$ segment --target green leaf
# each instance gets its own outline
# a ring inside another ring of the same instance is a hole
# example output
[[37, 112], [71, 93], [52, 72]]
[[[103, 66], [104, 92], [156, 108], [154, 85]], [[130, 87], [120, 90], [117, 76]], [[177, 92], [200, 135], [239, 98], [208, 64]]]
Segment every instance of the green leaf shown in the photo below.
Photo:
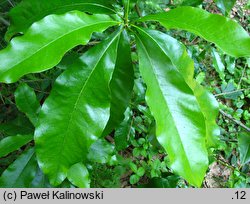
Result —
[[221, 11], [224, 15], [228, 15], [229, 14], [231, 10], [234, 6], [236, 2], [236, 0], [215, 0], [217, 6]]
[[208, 147], [215, 147], [218, 145], [219, 137], [220, 133], [219, 128], [216, 123], [216, 119], [219, 111], [219, 107], [218, 103], [213, 95], [195, 81], [193, 77], [194, 69], [194, 63], [192, 59], [187, 54], [185, 46], [179, 42], [175, 39], [161, 32], [157, 31], [148, 30], [147, 33], [151, 38], [153, 38], [158, 45], [169, 58], [175, 67], [181, 73], [184, 78], [186, 82], [193, 91], [196, 98], [199, 104], [201, 110], [205, 118], [206, 125], [206, 129], [207, 143]]
[[183, 0], [182, 4], [180, 5], [185, 6], [197, 6], [201, 4], [203, 4], [201, 3], [205, 0]]
[[9, 188], [25, 188], [29, 187], [34, 177], [35, 177], [37, 166], [36, 158], [34, 152], [34, 148], [32, 148], [22, 153], [3, 173], [0, 178], [0, 187]]
[[118, 50], [116, 64], [110, 85], [111, 95], [111, 105], [110, 116], [109, 121], [104, 131], [103, 136], [107, 135], [123, 121], [124, 117], [124, 113], [128, 106], [131, 98], [133, 89], [134, 81], [134, 72], [131, 57], [130, 45], [129, 41], [129, 37], [126, 31], [124, 30], [121, 35], [118, 47]]
[[55, 83], [50, 95], [43, 105], [39, 117], [39, 124], [36, 129], [35, 134], [35, 138], [38, 161], [42, 170], [49, 178], [52, 185], [57, 186], [65, 179], [69, 168], [74, 164], [86, 160], [89, 147], [100, 137], [109, 119], [110, 106], [110, 92], [109, 85], [115, 66], [119, 34], [120, 33], [116, 33], [107, 40], [91, 49], [83, 55], [77, 63], [68, 68], [63, 74], [59, 76]]
[[136, 173], [139, 177], [142, 177], [145, 173], [145, 169], [143, 167], [139, 167]]
[[20, 111], [21, 111], [27, 115], [27, 116], [33, 124], [35, 126], [37, 123], [38, 118], [38, 114], [40, 110], [40, 104], [36, 97], [36, 95], [33, 89], [28, 86], [27, 84], [23, 83], [24, 84], [20, 84], [14, 94], [15, 96], [16, 105]]
[[220, 129], [216, 123], [216, 121], [219, 111], [219, 105], [213, 94], [208, 91], [203, 87], [197, 83], [195, 83], [195, 86], [193, 86], [194, 93], [197, 99], [202, 112], [205, 118], [206, 126], [206, 134], [207, 146], [208, 148], [213, 147], [217, 147], [219, 144]]
[[63, 14], [70, 11], [75, 10], [84, 11], [96, 14], [108, 14], [115, 13], [112, 6], [113, 1], [99, 0], [53, 0], [54, 1], [48, 0], [24, 0], [11, 10], [9, 14], [10, 18], [11, 24], [4, 38], [8, 41], [14, 34], [22, 32], [23, 33], [35, 22], [40, 20], [46, 16], [52, 14]]
[[192, 184], [196, 186], [200, 186], [204, 177], [208, 166], [208, 162], [206, 144], [205, 120], [202, 114], [198, 103], [192, 90], [185, 81], [183, 77], [173, 64], [169, 58], [159, 46], [155, 40], [142, 29], [138, 29], [139, 34], [136, 38], [139, 57], [139, 67], [143, 78], [147, 86], [146, 102], [148, 103], [150, 110], [156, 121], [156, 132], [157, 138], [168, 154], [171, 168], [177, 173], [183, 177]]
[[130, 178], [130, 184], [134, 185], [135, 184], [138, 182], [139, 182], [140, 178], [138, 175], [134, 174], [135, 175], [131, 175]]
[[2, 133], [5, 135], [9, 136], [21, 134], [22, 135], [33, 134], [34, 130], [34, 128], [32, 124], [31, 124], [29, 120], [25, 115], [21, 114], [20, 114], [13, 120], [9, 121], [5, 123], [0, 124], [0, 133]]
[[16, 136], [12, 136], [6, 137], [0, 141], [0, 158], [5, 156], [14, 151], [19, 149], [19, 148], [23, 146], [29, 142], [33, 139], [33, 135], [18, 135]]
[[238, 137], [238, 141], [240, 157], [241, 164], [243, 165], [249, 162], [250, 162], [250, 133], [248, 132], [249, 133], [245, 132], [241, 132], [243, 133], [239, 133]]
[[215, 69], [218, 73], [221, 80], [224, 80], [225, 76], [224, 70], [225, 72], [225, 67], [220, 56], [216, 50], [214, 49], [212, 49], [213, 62]]
[[114, 146], [108, 142], [104, 139], [100, 139], [91, 145], [91, 146], [89, 150], [88, 156], [87, 157], [90, 162], [105, 163], [107, 163], [111, 158], [112, 154], [114, 150]]
[[84, 164], [80, 163], [76, 163], [78, 164], [75, 164], [69, 169], [67, 177], [71, 183], [78, 187], [83, 188], [90, 188], [90, 182], [89, 173], [87, 169]]
[[190, 7], [178, 7], [180, 8], [173, 9], [168, 12], [160, 13], [143, 17], [140, 21], [159, 21], [162, 25], [168, 29], [179, 29], [188, 31], [193, 33], [209, 41], [214, 43], [221, 49], [228, 54], [235, 57], [250, 57], [250, 39], [249, 35], [239, 24], [234, 21], [224, 17], [216, 14], [212, 14], [204, 10], [198, 8]]
[[37, 170], [34, 178], [29, 187], [32, 188], [50, 188], [54, 186], [51, 186], [48, 179], [46, 175], [44, 175], [44, 174], [38, 166], [37, 169]]
[[115, 132], [114, 134], [115, 146], [116, 150], [120, 151], [121, 150], [126, 149], [128, 145], [128, 140], [130, 136], [133, 131], [131, 130], [133, 129], [132, 124], [131, 114], [132, 115], [130, 108], [129, 110], [129, 107], [125, 113], [125, 118], [121, 124], [117, 127]]
[[134, 173], [137, 173], [137, 169], [138, 171], [136, 164], [132, 162], [130, 162], [129, 165], [131, 169]]
[[39, 72], [47, 70], [59, 63], [65, 53], [72, 48], [78, 45], [84, 45], [90, 40], [92, 32], [101, 32], [110, 26], [117, 24], [109, 17], [105, 15], [88, 15], [81, 12], [75, 11], [62, 15], [51, 15], [36, 23], [31, 26], [25, 35], [13, 39], [8, 47], [1, 51], [0, 52], [0, 82], [10, 83], [16, 81], [25, 74]]
[[148, 184], [142, 186], [142, 187], [147, 188], [176, 188], [176, 187], [178, 184], [178, 182], [180, 178], [178, 176], [174, 175], [173, 176], [169, 176], [165, 178], [161, 178], [155, 177], [151, 179], [150, 179]]

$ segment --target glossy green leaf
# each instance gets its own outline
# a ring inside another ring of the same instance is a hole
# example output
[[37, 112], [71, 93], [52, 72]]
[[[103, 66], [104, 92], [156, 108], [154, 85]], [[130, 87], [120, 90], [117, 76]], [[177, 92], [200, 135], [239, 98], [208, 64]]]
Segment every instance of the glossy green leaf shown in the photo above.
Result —
[[36, 23], [31, 26], [25, 35], [15, 38], [11, 41], [9, 46], [0, 52], [0, 82], [10, 83], [16, 81], [25, 74], [44, 71], [51, 68], [60, 62], [65, 52], [78, 45], [86, 44], [90, 40], [92, 32], [101, 32], [110, 26], [117, 24], [109, 17], [105, 15], [88, 15], [81, 12], [76, 11], [61, 15], [51, 15]]
[[219, 107], [218, 103], [213, 95], [195, 81], [193, 77], [194, 73], [194, 63], [192, 59], [187, 54], [185, 46], [179, 42], [175, 39], [161, 32], [157, 31], [148, 30], [147, 33], [158, 45], [163, 51], [170, 59], [175, 68], [179, 70], [186, 82], [193, 91], [195, 95], [205, 119], [206, 125], [206, 129], [207, 143], [208, 147], [213, 147], [217, 146], [219, 138], [220, 133], [219, 128], [216, 123], [216, 119], [219, 111]]
[[111, 158], [114, 150], [114, 145], [113, 145], [105, 140], [106, 139], [100, 139], [98, 140], [90, 146], [89, 152], [87, 156], [88, 160], [91, 162], [103, 163], [107, 163]]
[[109, 85], [115, 66], [117, 51], [119, 33], [116, 33], [107, 40], [91, 49], [82, 56], [78, 62], [70, 67], [61, 75], [57, 79], [50, 95], [42, 107], [39, 118], [39, 124], [35, 132], [35, 138], [38, 161], [43, 171], [49, 178], [52, 185], [57, 186], [66, 178], [68, 170], [73, 164], [86, 160], [89, 147], [94, 142], [100, 137], [109, 119], [110, 106], [110, 92]]
[[16, 105], [20, 111], [21, 111], [27, 115], [27, 116], [33, 124], [35, 126], [37, 123], [38, 118], [38, 114], [40, 110], [40, 104], [36, 97], [36, 95], [33, 89], [28, 86], [27, 84], [23, 83], [24, 84], [20, 84], [14, 94], [15, 95], [15, 99]]
[[204, 177], [208, 166], [208, 162], [206, 146], [206, 132], [205, 121], [196, 98], [192, 90], [185, 81], [183, 77], [173, 64], [169, 58], [153, 38], [141, 29], [138, 29], [139, 35], [137, 35], [137, 45], [139, 57], [139, 66], [141, 74], [147, 86], [146, 100], [153, 115], [156, 121], [156, 132], [157, 138], [168, 154], [170, 162], [170, 167], [177, 173], [196, 186], [200, 186]]
[[215, 0], [217, 6], [221, 11], [224, 15], [228, 15], [229, 14], [231, 10], [234, 6], [236, 2], [236, 0]]
[[83, 188], [90, 188], [90, 182], [89, 173], [87, 169], [84, 164], [80, 163], [78, 163], [74, 165], [69, 169], [67, 177], [71, 183], [78, 187]]
[[110, 85], [111, 95], [111, 105], [110, 116], [109, 121], [103, 133], [103, 137], [107, 135], [123, 121], [124, 117], [124, 113], [128, 106], [131, 98], [133, 89], [134, 81], [134, 72], [131, 57], [129, 38], [127, 32], [124, 30], [120, 38], [118, 49], [116, 65], [112, 78]]
[[0, 142], [0, 158], [5, 156], [14, 151], [19, 149], [19, 148], [23, 146], [29, 142], [33, 139], [33, 135], [18, 135], [16, 136], [11, 136], [3, 138]]
[[96, 14], [110, 14], [115, 12], [111, 4], [115, 1], [111, 0], [111, 1], [102, 0], [52, 0], [24, 0], [11, 10], [9, 14], [11, 22], [5, 37], [8, 41], [14, 34], [22, 32], [23, 33], [35, 22], [40, 20], [46, 16], [52, 14], [62, 14], [74, 10], [85, 11]]
[[241, 132], [243, 133], [239, 133], [238, 137], [238, 141], [240, 157], [240, 161], [242, 165], [246, 164], [246, 163], [250, 162], [250, 133], [248, 132]]
[[221, 80], [224, 80], [225, 76], [224, 70], [225, 72], [225, 67], [219, 54], [215, 49], [212, 49], [213, 62], [215, 69], [218, 73]]
[[219, 105], [213, 94], [208, 91], [203, 87], [197, 83], [193, 83], [196, 85], [192, 87], [195, 95], [197, 99], [202, 112], [205, 118], [206, 126], [206, 134], [207, 146], [208, 148], [213, 147], [217, 147], [219, 144], [220, 129], [218, 125], [217, 126], [216, 121], [219, 111]]
[[32, 148], [22, 153], [3, 173], [0, 178], [0, 187], [9, 188], [25, 188], [29, 187], [34, 177], [35, 177], [37, 166], [36, 158], [34, 152], [34, 148]]
[[198, 8], [190, 7], [178, 7], [180, 8], [173, 9], [167, 12], [161, 13], [156, 14], [143, 17], [140, 21], [158, 21], [164, 26], [168, 29], [179, 29], [188, 31], [193, 33], [209, 41], [214, 43], [221, 49], [228, 54], [237, 57], [250, 57], [250, 39], [249, 35], [239, 24], [234, 21], [224, 17], [216, 14], [212, 14], [204, 10]]

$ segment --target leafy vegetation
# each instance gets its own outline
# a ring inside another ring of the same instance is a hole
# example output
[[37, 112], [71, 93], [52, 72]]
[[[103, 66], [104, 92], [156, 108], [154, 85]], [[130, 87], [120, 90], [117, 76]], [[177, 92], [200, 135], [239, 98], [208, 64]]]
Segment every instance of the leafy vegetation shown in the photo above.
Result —
[[159, 0], [143, 1], [130, 0], [116, 1], [93, 0], [57, 1], [26, 0], [18, 1], [1, 1], [0, 26], [1, 37], [0, 66], [0, 187], [81, 187], [153, 187], [157, 188], [190, 187], [250, 187], [250, 153], [249, 149], [250, 141], [250, 61], [249, 13], [247, 2], [217, 0], [213, 1], [185, 0], [163, 1]]

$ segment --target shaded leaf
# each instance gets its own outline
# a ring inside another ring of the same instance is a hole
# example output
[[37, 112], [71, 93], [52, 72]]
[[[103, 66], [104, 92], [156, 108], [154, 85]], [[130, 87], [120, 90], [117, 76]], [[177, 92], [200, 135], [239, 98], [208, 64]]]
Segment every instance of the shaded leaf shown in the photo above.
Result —
[[172, 175], [174, 176], [169, 176], [165, 178], [161, 178], [155, 177], [151, 179], [150, 179], [148, 183], [142, 186], [144, 188], [176, 188], [176, 187], [178, 184], [178, 182], [180, 178], [178, 176]]
[[198, 8], [190, 7], [178, 7], [180, 8], [173, 9], [167, 12], [161, 13], [156, 14], [143, 17], [140, 21], [159, 21], [162, 25], [168, 29], [179, 29], [188, 31], [193, 33], [209, 41], [214, 43], [221, 49], [228, 54], [235, 57], [250, 57], [250, 39], [249, 35], [239, 24], [232, 20], [226, 18], [222, 16], [216, 14], [212, 14], [204, 10]]
[[224, 15], [228, 15], [229, 14], [231, 10], [234, 6], [236, 2], [236, 0], [215, 0], [217, 6], [221, 11]]
[[106, 15], [88, 15], [81, 12], [75, 11], [62, 15], [51, 15], [36, 23], [31, 26], [25, 35], [13, 39], [8, 47], [0, 51], [0, 82], [10, 83], [16, 81], [25, 74], [39, 72], [47, 70], [59, 63], [65, 53], [72, 48], [78, 45], [84, 45], [89, 41], [93, 32], [101, 32], [110, 26], [118, 24]]
[[24, 84], [20, 84], [14, 94], [15, 95], [15, 99], [16, 105], [20, 111], [21, 111], [27, 115], [27, 116], [33, 124], [34, 126], [37, 124], [39, 109], [40, 111], [40, 104], [36, 97], [36, 95], [33, 89], [28, 86], [27, 84], [23, 83]]
[[112, 6], [113, 1], [97, 0], [52, 0], [54, 1], [48, 0], [24, 0], [11, 10], [9, 14], [11, 23], [10, 27], [9, 27], [5, 37], [6, 40], [9, 40], [14, 34], [22, 32], [23, 33], [35, 22], [40, 20], [46, 16], [52, 14], [62, 14], [74, 10], [86, 11], [91, 13], [100, 14], [106, 14], [115, 13]]
[[100, 137], [109, 119], [110, 106], [110, 94], [109, 85], [115, 65], [116, 59], [119, 33], [115, 32], [110, 38], [86, 52], [77, 62], [66, 70], [63, 74], [59, 76], [55, 83], [50, 95], [43, 105], [39, 117], [39, 124], [36, 129], [35, 134], [35, 138], [38, 162], [42, 170], [49, 178], [52, 185], [57, 186], [66, 178], [68, 170], [73, 164], [86, 160], [89, 147]]
[[184, 6], [197, 6], [201, 4], [203, 4], [201, 3], [205, 0], [183, 0], [181, 5]]
[[225, 67], [220, 56], [216, 50], [214, 49], [212, 49], [213, 62], [215, 69], [218, 73], [221, 80], [224, 80], [225, 76], [224, 70], [225, 72]]
[[29, 142], [33, 139], [33, 135], [18, 135], [16, 136], [11, 136], [3, 138], [0, 142], [0, 158], [5, 156], [14, 151], [17, 150]]
[[34, 152], [34, 148], [31, 148], [21, 154], [3, 173], [0, 178], [0, 187], [9, 188], [28, 188], [34, 177], [35, 177], [37, 166], [36, 158]]
[[29, 187], [32, 188], [49, 188], [54, 187], [50, 185], [48, 177], [45, 175], [44, 174], [38, 166], [37, 169], [37, 170], [34, 178]]
[[240, 157], [241, 164], [243, 165], [249, 162], [250, 162], [250, 133], [248, 132], [249, 133], [245, 132], [241, 132], [243, 133], [239, 133], [238, 137], [238, 141]]
[[133, 89], [134, 81], [134, 72], [131, 57], [129, 37], [125, 29], [121, 35], [118, 47], [117, 57], [116, 64], [110, 85], [111, 95], [111, 105], [110, 116], [109, 121], [104, 131], [103, 136], [106, 136], [122, 122], [124, 118], [124, 113], [128, 106], [130, 101]]
[[156, 131], [157, 139], [167, 152], [169, 157], [171, 168], [177, 173], [196, 186], [200, 186], [204, 177], [208, 166], [208, 162], [206, 146], [205, 120], [202, 114], [198, 103], [193, 92], [187, 84], [182, 76], [172, 63], [169, 58], [159, 46], [146, 32], [141, 29], [138, 29], [139, 35], [137, 35], [137, 44], [140, 64], [139, 65], [142, 76], [147, 86], [146, 100], [153, 115], [156, 121]]
[[105, 163], [107, 163], [111, 158], [112, 154], [114, 150], [114, 146], [108, 142], [104, 139], [100, 139], [91, 145], [91, 146], [89, 150], [88, 156], [87, 157], [90, 162]]
[[30, 122], [28, 118], [24, 115], [20, 114], [13, 120], [9, 121], [5, 123], [0, 124], [0, 132], [4, 134], [5, 135], [9, 136], [21, 134], [23, 135], [28, 134], [33, 134], [34, 130], [34, 128], [32, 124]]

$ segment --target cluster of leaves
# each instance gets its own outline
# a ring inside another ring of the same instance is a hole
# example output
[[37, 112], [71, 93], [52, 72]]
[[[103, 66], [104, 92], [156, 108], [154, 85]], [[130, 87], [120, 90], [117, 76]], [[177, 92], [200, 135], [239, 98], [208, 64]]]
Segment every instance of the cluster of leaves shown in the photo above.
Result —
[[[181, 187], [201, 185], [208, 166], [219, 154], [224, 154], [226, 160], [235, 160], [230, 167], [234, 171], [227, 185], [231, 187], [240, 186], [247, 186], [249, 166], [249, 133], [243, 132], [242, 125], [229, 125], [222, 115], [218, 121], [222, 129], [220, 137], [215, 121], [218, 111], [218, 105], [213, 96], [199, 84], [205, 85], [220, 98], [220, 110], [228, 112], [232, 118], [249, 126], [249, 109], [247, 102], [249, 95], [249, 71], [246, 59], [241, 57], [250, 57], [250, 38], [246, 31], [236, 23], [218, 15], [211, 14], [201, 9], [181, 6], [198, 6], [204, 1], [110, 1], [94, 0], [56, 1], [24, 0], [10, 11], [11, 23], [4, 40], [11, 43], [0, 52], [0, 78], [1, 100], [2, 98], [0, 125], [1, 138], [0, 145], [1, 171], [0, 186], [5, 187], [118, 187], [130, 184], [121, 182], [125, 178], [131, 185], [143, 187]], [[235, 2], [229, 5], [224, 1], [215, 1], [222, 13], [227, 16]], [[171, 36], [188, 43], [188, 53], [183, 45]], [[200, 38], [216, 43], [220, 50]], [[168, 5], [170, 12], [161, 11]], [[170, 29], [180, 29], [188, 32], [173, 31]], [[195, 71], [196, 80], [192, 79]], [[238, 142], [232, 142], [236, 137]], [[5, 83], [17, 83], [10, 85]]]

